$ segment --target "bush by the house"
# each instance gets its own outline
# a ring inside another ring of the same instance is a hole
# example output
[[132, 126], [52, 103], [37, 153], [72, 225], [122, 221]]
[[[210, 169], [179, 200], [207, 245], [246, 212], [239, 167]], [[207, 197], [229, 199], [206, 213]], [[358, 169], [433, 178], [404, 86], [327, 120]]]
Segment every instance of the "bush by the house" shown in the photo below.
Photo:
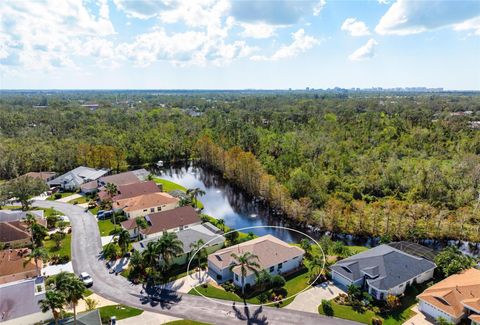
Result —
[[322, 305], [322, 309], [325, 314], [325, 315], [329, 316], [333, 316], [334, 314], [334, 312], [331, 301], [323, 299], [321, 305]]

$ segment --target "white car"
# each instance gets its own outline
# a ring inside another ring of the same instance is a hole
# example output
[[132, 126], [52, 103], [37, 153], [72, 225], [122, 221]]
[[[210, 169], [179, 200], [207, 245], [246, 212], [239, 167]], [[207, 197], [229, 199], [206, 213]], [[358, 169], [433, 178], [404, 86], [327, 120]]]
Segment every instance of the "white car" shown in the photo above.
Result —
[[93, 285], [93, 280], [90, 275], [86, 272], [82, 272], [80, 275], [80, 279], [82, 280], [85, 285], [85, 286], [89, 287], [89, 286]]

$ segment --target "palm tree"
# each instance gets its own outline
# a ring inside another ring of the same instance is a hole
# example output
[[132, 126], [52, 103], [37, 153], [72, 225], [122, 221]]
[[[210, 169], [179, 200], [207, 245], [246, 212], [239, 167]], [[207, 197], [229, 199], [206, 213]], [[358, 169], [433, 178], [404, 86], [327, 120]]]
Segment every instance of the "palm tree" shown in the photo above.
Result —
[[151, 241], [153, 242], [148, 242], [148, 243], [145, 249], [142, 253], [142, 256], [143, 260], [147, 267], [156, 267], [158, 264], [158, 252], [157, 243], [159, 242], [155, 242]]
[[309, 268], [311, 281], [312, 281], [317, 278], [320, 274], [324, 274], [325, 270], [324, 268], [324, 264], [322, 258], [318, 255], [314, 254], [311, 258], [311, 259], [309, 263]]
[[30, 232], [32, 237], [32, 244], [33, 248], [37, 247], [42, 246], [42, 242], [44, 238], [48, 233], [47, 229], [38, 223], [36, 218], [31, 214], [27, 213], [25, 218], [24, 221], [27, 226], [27, 228]]
[[198, 264], [199, 276], [199, 280], [200, 278], [200, 268], [202, 259], [207, 255], [207, 251], [204, 245], [206, 243], [201, 239], [200, 239], [195, 242], [190, 244], [191, 252], [196, 255]]
[[272, 275], [266, 270], [261, 270], [256, 277], [256, 284], [263, 290], [270, 285], [272, 279]]
[[191, 199], [195, 207], [197, 207], [197, 198], [206, 194], [206, 192], [199, 188], [195, 188], [191, 189], [188, 189], [186, 193]]
[[109, 194], [110, 198], [113, 198], [118, 193], [118, 189], [116, 185], [112, 183], [108, 183], [105, 185], [105, 189], [108, 194]]
[[116, 258], [118, 254], [118, 249], [117, 245], [113, 242], [106, 244], [103, 248], [102, 254], [103, 252], [103, 257], [108, 260], [112, 260]]
[[40, 308], [43, 313], [45, 313], [50, 310], [51, 310], [54, 318], [55, 324], [58, 324], [58, 320], [62, 312], [65, 301], [65, 296], [60, 292], [56, 290], [50, 290], [46, 292], [45, 298], [39, 301]]
[[128, 251], [128, 247], [131, 239], [130, 233], [125, 229], [121, 229], [117, 235], [118, 235], [118, 244], [120, 248], [122, 255], [122, 256]]
[[166, 232], [157, 242], [157, 252], [162, 258], [163, 262], [163, 268], [168, 269], [174, 257], [179, 255], [184, 252], [183, 247], [183, 243], [178, 239], [176, 234], [171, 232]]
[[40, 270], [38, 264], [38, 263], [40, 259], [43, 263], [44, 262], [48, 261], [48, 253], [45, 248], [41, 247], [37, 247], [32, 249], [23, 262], [24, 266], [30, 262], [33, 258], [35, 264], [37, 276], [40, 276]]
[[140, 240], [141, 236], [140, 229], [146, 229], [148, 227], [148, 223], [146, 221], [143, 217], [139, 217], [135, 219], [136, 225], [136, 230], [138, 234], [138, 238], [136, 239]]
[[260, 265], [255, 261], [259, 260], [258, 256], [250, 252], [246, 252], [240, 255], [233, 253], [231, 255], [234, 259], [233, 264], [228, 268], [231, 270], [239, 265], [240, 269], [241, 277], [242, 291], [242, 295], [245, 301], [244, 289], [245, 287], [244, 283], [246, 275], [248, 270], [253, 271], [256, 276], [258, 276]]
[[71, 304], [72, 308], [73, 308], [74, 318], [74, 324], [76, 325], [77, 324], [76, 315], [76, 307], [79, 301], [80, 300], [84, 298], [84, 293], [86, 289], [84, 284], [79, 278], [75, 277], [71, 277], [70, 281], [68, 283], [67, 289], [65, 294], [66, 302]]

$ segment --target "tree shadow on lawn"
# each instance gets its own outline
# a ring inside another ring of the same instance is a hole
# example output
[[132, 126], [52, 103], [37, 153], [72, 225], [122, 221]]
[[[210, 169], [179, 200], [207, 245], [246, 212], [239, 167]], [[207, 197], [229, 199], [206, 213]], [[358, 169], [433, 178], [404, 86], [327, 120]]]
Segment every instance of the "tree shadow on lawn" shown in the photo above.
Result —
[[263, 306], [261, 306], [255, 309], [251, 315], [250, 311], [248, 306], [244, 306], [244, 310], [243, 311], [235, 306], [234, 304], [232, 308], [233, 309], [235, 314], [236, 318], [240, 320], [245, 321], [249, 324], [267, 325], [268, 323], [267, 318], [265, 315], [261, 315], [261, 314], [263, 310]]

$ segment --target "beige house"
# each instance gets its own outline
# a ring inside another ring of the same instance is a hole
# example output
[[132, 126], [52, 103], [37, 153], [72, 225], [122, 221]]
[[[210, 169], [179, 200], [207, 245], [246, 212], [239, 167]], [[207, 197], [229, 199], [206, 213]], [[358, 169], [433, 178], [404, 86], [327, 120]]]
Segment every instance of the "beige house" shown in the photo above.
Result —
[[[240, 244], [222, 249], [208, 256], [208, 274], [219, 283], [232, 280], [235, 285], [240, 287], [242, 286], [241, 271], [239, 265], [230, 270], [230, 267], [235, 261], [231, 254], [241, 255], [247, 252], [249, 252], [257, 256], [260, 267], [258, 271], [265, 270], [273, 275], [282, 274], [293, 272], [301, 267], [304, 254], [304, 250], [296, 246], [293, 246], [271, 235], [267, 235], [244, 242]], [[255, 284], [256, 280], [255, 273], [248, 269], [247, 275], [243, 282], [245, 286], [251, 286]]]
[[[36, 277], [37, 273], [35, 264], [33, 260], [25, 264], [25, 257], [29, 254], [30, 250], [26, 248], [20, 249], [8, 249], [0, 251], [0, 285], [6, 283], [13, 282], [30, 278]], [[41, 260], [38, 263], [40, 270], [42, 266]]]
[[155, 193], [150, 193], [128, 198], [114, 201], [113, 205], [113, 209], [117, 211], [123, 211], [128, 218], [135, 218], [148, 215], [152, 213], [174, 209], [174, 208], [178, 207], [179, 199], [175, 198], [168, 193], [160, 192]]
[[472, 324], [476, 324], [480, 323], [480, 270], [473, 268], [460, 273], [453, 275], [443, 280], [428, 288], [421, 294], [416, 297], [420, 300], [418, 309], [425, 314], [435, 319], [442, 317], [449, 322], [456, 324], [467, 318], [471, 320]]

